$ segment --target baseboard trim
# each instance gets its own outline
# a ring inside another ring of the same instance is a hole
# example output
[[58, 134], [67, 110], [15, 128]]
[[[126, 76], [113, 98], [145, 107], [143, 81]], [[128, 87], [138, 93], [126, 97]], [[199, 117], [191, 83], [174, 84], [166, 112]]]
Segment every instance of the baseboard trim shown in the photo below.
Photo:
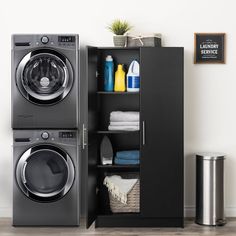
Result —
[[[8, 207], [0, 207], [0, 217], [12, 217], [12, 208]], [[236, 217], [236, 206], [227, 206], [225, 209], [225, 213], [226, 217]], [[185, 206], [185, 210], [184, 211], [185, 213], [185, 217], [195, 217], [195, 206]], [[83, 213], [82, 215], [84, 215]]]
[[[236, 206], [229, 206], [225, 207], [225, 216], [228, 217], [236, 217]], [[195, 217], [195, 206], [185, 206], [185, 217]]]

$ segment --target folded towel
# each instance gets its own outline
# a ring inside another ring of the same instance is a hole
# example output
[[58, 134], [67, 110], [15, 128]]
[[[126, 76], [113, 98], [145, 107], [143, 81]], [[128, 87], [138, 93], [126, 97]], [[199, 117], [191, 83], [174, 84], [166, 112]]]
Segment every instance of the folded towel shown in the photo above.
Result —
[[108, 130], [113, 131], [137, 131], [139, 130], [139, 126], [115, 126], [109, 125], [108, 128]]
[[140, 164], [140, 163], [139, 159], [124, 159], [116, 157], [114, 159], [114, 163], [118, 165], [136, 165]]
[[139, 160], [140, 156], [140, 151], [138, 150], [131, 150], [127, 151], [122, 151], [116, 152], [116, 157], [120, 159], [136, 160]]
[[118, 121], [117, 122], [125, 121], [126, 122], [135, 121], [139, 121], [139, 112], [133, 112], [129, 111], [125, 112], [119, 111], [114, 111], [110, 113], [110, 121], [114, 122]]
[[122, 179], [121, 176], [115, 175], [111, 176], [106, 176], [103, 182], [103, 183], [108, 189], [108, 190], [112, 195], [115, 198], [121, 202], [125, 204], [127, 204], [127, 196], [128, 194], [132, 189], [136, 183], [137, 183], [138, 179]]
[[110, 122], [110, 125], [113, 126], [134, 126], [132, 125], [136, 126], [139, 126], [139, 121], [133, 121], [127, 122], [123, 121], [119, 122], [112, 122], [114, 121]]

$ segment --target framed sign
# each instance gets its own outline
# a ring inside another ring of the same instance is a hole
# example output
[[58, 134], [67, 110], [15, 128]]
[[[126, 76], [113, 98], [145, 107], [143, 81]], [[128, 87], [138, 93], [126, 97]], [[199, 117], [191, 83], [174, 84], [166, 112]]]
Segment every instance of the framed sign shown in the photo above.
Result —
[[225, 63], [225, 33], [195, 33], [194, 38], [194, 63]]

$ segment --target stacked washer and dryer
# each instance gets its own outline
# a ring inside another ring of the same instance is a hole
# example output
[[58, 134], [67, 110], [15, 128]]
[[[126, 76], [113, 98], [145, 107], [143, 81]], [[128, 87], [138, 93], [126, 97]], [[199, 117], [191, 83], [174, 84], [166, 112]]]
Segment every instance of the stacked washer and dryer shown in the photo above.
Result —
[[79, 156], [78, 128], [79, 100], [78, 88], [79, 82], [79, 65], [78, 61], [79, 53], [79, 40], [78, 35], [13, 35], [12, 40], [12, 113], [14, 181], [13, 186], [13, 226], [52, 226], [56, 225], [65, 226], [75, 226], [79, 225]]

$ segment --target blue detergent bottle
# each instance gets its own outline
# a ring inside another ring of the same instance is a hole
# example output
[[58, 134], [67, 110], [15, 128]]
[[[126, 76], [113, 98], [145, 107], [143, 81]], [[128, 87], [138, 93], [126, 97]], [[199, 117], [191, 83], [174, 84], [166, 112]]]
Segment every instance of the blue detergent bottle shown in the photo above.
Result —
[[113, 59], [111, 55], [108, 55], [106, 58], [105, 62], [104, 71], [104, 91], [109, 92], [115, 91], [114, 90], [114, 66]]

